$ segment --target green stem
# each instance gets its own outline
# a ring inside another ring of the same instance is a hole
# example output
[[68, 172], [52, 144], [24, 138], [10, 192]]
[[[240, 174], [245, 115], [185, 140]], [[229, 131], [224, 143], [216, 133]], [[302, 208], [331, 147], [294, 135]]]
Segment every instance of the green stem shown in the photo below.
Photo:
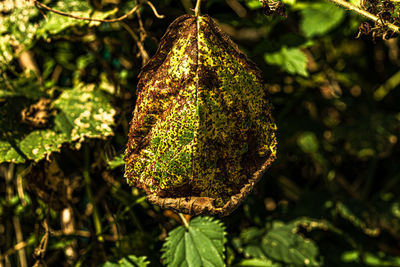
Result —
[[90, 166], [90, 156], [89, 154], [90, 152], [87, 144], [85, 144], [83, 150], [84, 148], [84, 166], [83, 175], [85, 183], [85, 188], [87, 196], [89, 200], [89, 202], [92, 206], [93, 210], [92, 216], [93, 214], [93, 219], [94, 223], [95, 231], [98, 241], [103, 242], [104, 240], [102, 236], [101, 237], [102, 232], [102, 228], [100, 218], [96, 204], [93, 198], [91, 187]]

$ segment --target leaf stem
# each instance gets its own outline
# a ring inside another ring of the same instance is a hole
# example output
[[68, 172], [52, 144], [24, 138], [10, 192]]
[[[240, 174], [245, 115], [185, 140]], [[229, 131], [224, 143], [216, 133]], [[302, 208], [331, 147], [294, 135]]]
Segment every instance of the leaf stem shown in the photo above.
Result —
[[358, 7], [344, 0], [327, 0], [334, 3], [347, 9], [351, 11], [353, 11], [379, 24], [387, 26], [389, 29], [397, 33], [400, 33], [400, 28], [397, 26], [384, 20], [383, 20], [377, 16]]
[[182, 222], [186, 229], [187, 228], [188, 230], [189, 226], [188, 221], [186, 219], [183, 215], [182, 213], [178, 213], [179, 216], [182, 221]]
[[201, 0], [197, 0], [196, 5], [194, 11], [196, 17], [197, 17], [201, 14], [200, 13]]
[[84, 166], [83, 175], [85, 183], [85, 188], [86, 192], [89, 202], [92, 206], [93, 210], [93, 219], [94, 223], [95, 231], [98, 241], [103, 242], [104, 240], [102, 236], [101, 237], [102, 232], [102, 228], [100, 219], [97, 207], [92, 194], [91, 186], [91, 182], [89, 160], [89, 151], [88, 144], [85, 144], [83, 150], [84, 148]]

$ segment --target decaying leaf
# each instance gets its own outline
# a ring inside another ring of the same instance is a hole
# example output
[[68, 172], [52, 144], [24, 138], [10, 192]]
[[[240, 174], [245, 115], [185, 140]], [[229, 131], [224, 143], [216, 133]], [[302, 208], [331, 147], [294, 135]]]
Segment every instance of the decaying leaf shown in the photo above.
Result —
[[260, 71], [221, 30], [209, 16], [198, 16], [185, 15], [176, 19], [169, 27], [156, 54], [142, 70], [138, 86], [138, 98], [130, 126], [129, 139], [125, 156], [126, 166], [125, 175], [129, 183], [145, 190], [151, 202], [180, 212], [195, 214], [218, 214], [227, 215], [237, 207], [242, 199], [250, 192], [265, 170], [275, 158], [276, 153], [275, 124], [271, 115], [271, 106], [268, 101], [262, 82]]

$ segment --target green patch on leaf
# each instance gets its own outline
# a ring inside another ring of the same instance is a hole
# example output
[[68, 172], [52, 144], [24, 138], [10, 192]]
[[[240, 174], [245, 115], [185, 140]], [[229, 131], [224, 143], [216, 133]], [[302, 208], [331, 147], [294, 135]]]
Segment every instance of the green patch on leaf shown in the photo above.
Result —
[[182, 226], [180, 226], [170, 232], [166, 242], [165, 242], [162, 250], [163, 252], [162, 258], [167, 266], [191, 266], [195, 267], [200, 266], [224, 266], [224, 252], [225, 250], [224, 245], [226, 241], [224, 229], [222, 223], [209, 217], [197, 217], [190, 221], [188, 229]]
[[103, 92], [97, 89], [92, 85], [84, 86], [82, 85], [70, 90], [65, 90], [54, 103], [54, 107], [61, 110], [61, 111], [55, 119], [55, 129], [63, 132], [67, 132], [69, 137], [70, 141], [82, 141], [84, 137], [95, 138], [104, 138], [113, 134], [112, 126], [114, 121], [115, 110], [109, 102], [109, 97]]

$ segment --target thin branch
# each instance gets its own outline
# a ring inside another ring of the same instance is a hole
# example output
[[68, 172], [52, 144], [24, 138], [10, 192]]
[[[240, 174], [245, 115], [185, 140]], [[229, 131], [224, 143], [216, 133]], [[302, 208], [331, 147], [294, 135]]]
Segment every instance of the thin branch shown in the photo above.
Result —
[[133, 8], [126, 14], [118, 18], [114, 19], [99, 19], [83, 17], [73, 15], [62, 11], [56, 10], [42, 3], [37, 0], [34, 0], [34, 3], [36, 7], [40, 7], [51, 12], [64, 16], [69, 17], [76, 19], [83, 20], [91, 21], [104, 22], [117, 22], [121, 21], [125, 19], [137, 11], [139, 7], [139, 5], [137, 5]]
[[373, 21], [378, 24], [384, 25], [394, 32], [399, 33], [400, 33], [400, 28], [397, 26], [393, 24], [386, 21], [382, 20], [378, 17], [377, 16], [358, 7], [344, 0], [327, 0], [334, 3], [347, 9], [351, 11], [353, 11]]
[[29, 245], [29, 243], [25, 241], [15, 244], [13, 248], [11, 248], [4, 253], [0, 255], [0, 261], [4, 260], [4, 259], [18, 251], [22, 249], [23, 249]]
[[164, 15], [160, 15], [153, 4], [149, 1], [146, 1], [147, 5], [149, 5], [152, 10], [154, 14], [157, 18], [161, 19], [165, 17]]
[[135, 41], [139, 49], [139, 53], [142, 59], [142, 66], [143, 66], [148, 62], [150, 58], [147, 52], [144, 47], [143, 43], [130, 27], [125, 23], [123, 22], [120, 23]]
[[197, 0], [194, 12], [196, 17], [197, 17], [201, 14], [200, 13], [201, 0]]

